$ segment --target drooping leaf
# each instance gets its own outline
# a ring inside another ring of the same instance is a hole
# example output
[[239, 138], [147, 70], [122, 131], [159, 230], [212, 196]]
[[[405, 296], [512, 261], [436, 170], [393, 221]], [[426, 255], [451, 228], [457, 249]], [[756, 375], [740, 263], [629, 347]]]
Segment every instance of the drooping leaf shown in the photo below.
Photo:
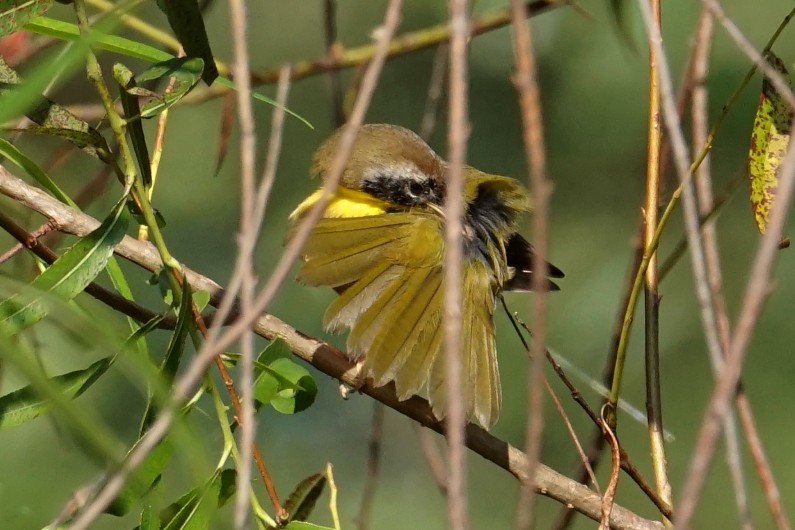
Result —
[[[757, 226], [761, 234], [765, 232], [770, 211], [774, 205], [780, 169], [790, 141], [793, 110], [767, 77], [763, 80], [762, 91], [753, 126], [749, 156], [750, 198]], [[789, 75], [782, 61], [771, 52], [765, 58], [791, 85]]]
[[71, 247], [43, 273], [32, 281], [29, 288], [0, 302], [0, 333], [10, 336], [16, 334], [45, 317], [50, 310], [49, 300], [53, 297], [70, 300], [80, 293], [102, 271], [112, 254], [114, 248], [124, 235], [128, 219], [124, 214], [124, 199], [122, 199], [99, 227], [81, 239]]
[[134, 471], [121, 491], [105, 510], [105, 513], [117, 516], [122, 516], [128, 513], [139, 500], [147, 494], [159, 478], [163, 470], [173, 454], [173, 446], [167, 439], [161, 441], [149, 454], [140, 466]]
[[30, 19], [45, 14], [53, 5], [53, 0], [0, 0], [0, 36], [8, 35], [16, 31], [26, 24]]
[[[79, 119], [63, 107], [38, 94], [31, 107], [26, 107], [23, 114], [40, 127], [29, 127], [22, 132], [42, 134], [60, 137], [70, 141], [87, 154], [104, 160], [107, 156], [109, 151], [107, 144], [103, 136], [86, 122]], [[16, 72], [12, 69], [0, 58], [0, 85], [4, 87], [0, 89], [0, 94], [4, 99], [9, 96], [15, 91], [23, 90], [22, 80]], [[29, 91], [33, 89], [24, 88]]]
[[300, 482], [286, 500], [284, 506], [285, 510], [289, 513], [290, 521], [305, 521], [310, 515], [324, 489], [327, 479], [325, 474], [314, 474]]
[[237, 486], [237, 474], [235, 469], [223, 469], [221, 472], [221, 485], [218, 500], [218, 507], [220, 508], [226, 505], [235, 495]]
[[210, 528], [210, 521], [217, 510], [222, 487], [222, 475], [220, 470], [215, 472], [208, 482], [184, 494], [174, 503], [161, 512], [161, 523], [163, 530], [202, 530]]
[[144, 184], [148, 188], [152, 183], [151, 167], [147, 144], [140, 117], [140, 110], [138, 98], [128, 92], [137, 87], [132, 71], [121, 63], [116, 63], [113, 68], [113, 75], [119, 87], [120, 99], [126, 120], [126, 126]]
[[[192, 324], [191, 293], [189, 286], [185, 284], [174, 331], [171, 336], [167, 350], [160, 367], [160, 372], [165, 386], [170, 387], [178, 370], [186, 342], [186, 338]], [[157, 412], [157, 400], [159, 396], [155, 394], [151, 394], [148, 400], [140, 431], [141, 435], [148, 428]]]
[[157, 3], [161, 10], [166, 14], [169, 24], [185, 50], [186, 56], [200, 58], [204, 61], [204, 69], [202, 73], [202, 78], [208, 86], [218, 77], [218, 73], [200, 9], [198, 0], [158, 0]]
[[160, 530], [160, 519], [156, 510], [156, 502], [162, 497], [163, 491], [162, 480], [156, 480], [152, 487], [146, 495], [142, 498], [143, 506], [141, 512], [140, 523], [136, 530]]
[[173, 78], [173, 83], [168, 90], [161, 93], [154, 93], [153, 97], [141, 106], [141, 118], [152, 118], [179, 101], [193, 89], [201, 78], [204, 67], [204, 62], [201, 58], [181, 57], [154, 64], [134, 78], [137, 83], [141, 84], [158, 79], [165, 79], [170, 81], [166, 85], [170, 84]]
[[[0, 397], [0, 429], [18, 426], [42, 415], [49, 411], [51, 404], [50, 400], [45, 398], [31, 386], [26, 386], [15, 391]], [[73, 399], [79, 396], [97, 380], [101, 375], [105, 373], [111, 364], [111, 357], [106, 357], [95, 362], [86, 368], [50, 378], [50, 383], [62, 393], [65, 399]]]

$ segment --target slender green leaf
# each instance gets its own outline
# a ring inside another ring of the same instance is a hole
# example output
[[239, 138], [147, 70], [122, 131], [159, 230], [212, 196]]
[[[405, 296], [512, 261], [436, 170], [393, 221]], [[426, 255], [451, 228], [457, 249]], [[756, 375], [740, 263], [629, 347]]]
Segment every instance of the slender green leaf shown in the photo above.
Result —
[[[221, 491], [222, 480], [220, 471], [216, 471], [207, 483], [192, 490], [182, 496], [161, 514], [161, 522], [163, 530], [204, 530], [210, 527], [210, 522], [218, 507], [218, 501]], [[166, 520], [162, 516], [166, 514]]]
[[111, 256], [114, 248], [124, 235], [128, 219], [124, 214], [124, 198], [116, 206], [111, 214], [97, 229], [81, 239], [71, 247], [43, 273], [30, 283], [30, 288], [0, 302], [0, 334], [13, 335], [28, 327], [46, 316], [50, 310], [48, 302], [50, 298], [57, 297], [69, 300], [81, 292], [102, 270]]
[[157, 479], [149, 491], [143, 498], [143, 507], [141, 511], [140, 523], [136, 530], [160, 530], [160, 519], [156, 511], [156, 501], [162, 497], [163, 491], [162, 480]]
[[[33, 386], [29, 385], [0, 397], [0, 430], [21, 425], [48, 412], [52, 405], [51, 401], [43, 396]], [[97, 380], [101, 375], [105, 373], [111, 364], [111, 357], [106, 357], [95, 362], [86, 368], [50, 378], [50, 384], [67, 399], [73, 399], [79, 396]]]
[[[24, 115], [40, 127], [28, 127], [21, 132], [43, 134], [62, 137], [74, 143], [87, 154], [105, 160], [109, 151], [106, 141], [103, 136], [86, 122], [79, 119], [63, 107], [40, 95], [30, 101], [31, 107], [24, 107]], [[22, 80], [15, 71], [6, 65], [0, 57], [0, 85], [7, 87], [0, 90], [0, 95], [5, 100], [10, 97], [16, 92], [32, 92], [32, 88], [24, 85]]]
[[285, 527], [285, 530], [334, 530], [333, 527], [322, 526], [304, 521], [292, 521]]
[[[794, 113], [792, 108], [781, 96], [766, 76], [762, 86], [762, 91], [753, 126], [749, 154], [750, 198], [757, 226], [761, 234], [765, 232], [770, 211], [774, 204], [780, 170], [789, 145], [791, 133], [791, 125]], [[782, 61], [771, 52], [765, 57], [771, 65], [784, 76], [791, 86], [789, 75]]]
[[105, 513], [118, 516], [126, 515], [138, 501], [147, 494], [158, 480], [163, 470], [173, 454], [172, 444], [167, 439], [160, 442], [149, 454], [144, 461], [131, 476], [121, 491], [110, 505], [106, 508]]
[[167, 17], [169, 24], [185, 50], [185, 55], [189, 57], [200, 58], [204, 61], [205, 67], [202, 73], [202, 78], [208, 86], [219, 76], [216, 66], [199, 5], [198, 0], [157, 0], [157, 4]]
[[0, 137], [0, 155], [1, 155], [22, 169], [39, 183], [43, 187], [59, 200], [65, 204], [74, 205], [72, 199], [64, 192], [59, 187], [33, 160], [29, 158], [14, 145]]
[[138, 98], [130, 94], [129, 90], [137, 87], [132, 71], [121, 63], [116, 63], [113, 68], [114, 78], [119, 86], [120, 99], [126, 120], [126, 126], [144, 183], [147, 188], [152, 185], [152, 177], [150, 161], [146, 139], [140, 119], [140, 110]]
[[221, 486], [218, 498], [218, 507], [220, 508], [226, 505], [235, 495], [237, 486], [237, 472], [233, 469], [223, 469], [221, 472]]
[[[175, 328], [171, 336], [167, 350], [160, 367], [160, 373], [163, 379], [164, 388], [170, 388], [179, 367], [186, 342], [186, 338], [193, 323], [191, 305], [191, 291], [187, 283], [183, 291], [183, 295], [180, 305]], [[141, 428], [141, 435], [148, 428], [157, 412], [157, 401], [163, 397], [153, 393], [148, 401]]]
[[[152, 62], [163, 61], [172, 59], [173, 55], [152, 46], [121, 37], [107, 34], [94, 27], [90, 34], [90, 44], [100, 49]], [[36, 33], [68, 41], [76, 41], [81, 39], [79, 28], [74, 24], [46, 17], [37, 17], [28, 22], [24, 29]]]

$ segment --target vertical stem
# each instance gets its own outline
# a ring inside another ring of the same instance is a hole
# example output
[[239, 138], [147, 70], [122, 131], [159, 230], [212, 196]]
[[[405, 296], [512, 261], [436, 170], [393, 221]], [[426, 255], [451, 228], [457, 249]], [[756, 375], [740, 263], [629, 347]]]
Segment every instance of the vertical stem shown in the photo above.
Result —
[[[659, 359], [659, 306], [657, 256], [656, 252], [650, 256], [644, 280], [645, 318], [646, 405], [647, 409], [649, 441], [657, 492], [666, 502], [671, 503], [671, 487], [668, 479], [662, 420]], [[649, 55], [649, 110], [646, 195], [644, 213], [645, 220], [644, 233], [644, 246], [649, 249], [656, 233], [659, 218], [660, 160], [662, 138], [662, 127], [660, 91], [657, 63], [662, 59], [657, 56], [656, 47], [650, 46]], [[660, 0], [649, 0], [655, 23], [659, 29], [661, 25]]]
[[[241, 206], [238, 247], [241, 281], [241, 311], [243, 315], [251, 313], [256, 284], [253, 267], [253, 254], [256, 243], [257, 225], [255, 200], [257, 192], [255, 172], [256, 134], [250, 90], [249, 58], [247, 43], [246, 5], [242, 0], [229, 0], [230, 18], [234, 49], [234, 62], [232, 68], [237, 86], [237, 104], [240, 133], [240, 172]], [[243, 530], [248, 527], [249, 484], [252, 476], [252, 459], [256, 433], [253, 392], [254, 364], [253, 334], [250, 330], [240, 336], [241, 363], [239, 383], [241, 390], [239, 426], [240, 461], [238, 466], [236, 507], [234, 520], [235, 530]], [[268, 489], [278, 519], [282, 520], [287, 516], [272, 485]]]
[[[527, 380], [528, 404], [525, 449], [528, 456], [528, 477], [534, 477], [540, 454], [543, 428], [543, 366], [545, 355], [547, 303], [547, 238], [548, 198], [551, 192], [551, 185], [547, 178], [540, 95], [536, 74], [536, 69], [533, 50], [531, 25], [524, 20], [524, 9], [520, 0], [512, 0], [512, 17], [514, 36], [514, 51], [516, 70], [514, 81], [517, 91], [522, 120], [524, 149], [529, 168], [529, 182], [534, 201], [533, 239], [536, 251], [532, 265], [534, 298], [533, 309], [534, 321], [531, 350], [531, 363]], [[522, 484], [516, 513], [515, 528], [522, 530], [533, 527], [534, 491], [532, 481]]]
[[445, 225], [444, 326], [445, 381], [447, 406], [446, 417], [446, 430], [448, 446], [447, 504], [449, 528], [456, 530], [468, 529], [465, 456], [464, 445], [465, 410], [462, 396], [462, 355], [461, 346], [462, 312], [462, 216], [464, 212], [463, 182], [469, 126], [467, 111], [467, 42], [469, 35], [468, 0], [450, 0], [451, 43], [450, 48], [450, 85], [448, 142], [449, 150], [449, 170], [446, 199], [444, 206], [446, 221]]

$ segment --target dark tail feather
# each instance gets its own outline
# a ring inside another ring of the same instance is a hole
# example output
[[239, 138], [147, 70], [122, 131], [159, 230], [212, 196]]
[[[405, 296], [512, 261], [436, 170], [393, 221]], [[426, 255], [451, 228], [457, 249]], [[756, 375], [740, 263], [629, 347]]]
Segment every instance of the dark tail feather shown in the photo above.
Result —
[[[509, 239], [506, 248], [507, 265], [513, 274], [504, 287], [505, 291], [528, 291], [533, 289], [533, 264], [535, 253], [533, 247], [525, 238], [515, 232]], [[564, 277], [564, 273], [557, 267], [547, 262], [547, 275], [551, 278], [560, 278]], [[547, 282], [547, 289], [551, 291], [556, 291], [560, 289], [558, 285], [549, 279]]]

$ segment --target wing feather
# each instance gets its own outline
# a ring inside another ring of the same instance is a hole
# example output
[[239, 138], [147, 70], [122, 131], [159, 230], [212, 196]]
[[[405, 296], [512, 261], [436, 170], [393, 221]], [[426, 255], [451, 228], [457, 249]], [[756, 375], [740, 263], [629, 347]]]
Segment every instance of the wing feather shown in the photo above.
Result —
[[[442, 220], [434, 215], [408, 212], [365, 217], [321, 219], [310, 235], [303, 254], [304, 263], [298, 272], [299, 280], [314, 285], [325, 285], [337, 288], [339, 295], [329, 306], [324, 317], [324, 326], [333, 333], [350, 327], [347, 343], [348, 353], [354, 358], [364, 357], [367, 372], [377, 387], [394, 379], [399, 399], [405, 399], [426, 387], [435, 416], [442, 420], [447, 408], [444, 355], [439, 355], [442, 343], [443, 278], [442, 261], [444, 237]], [[463, 329], [461, 362], [463, 393], [467, 414], [487, 428], [496, 420], [500, 407], [500, 387], [495, 349], [493, 317], [497, 287], [494, 272], [480, 259], [470, 258], [462, 265], [466, 288], [462, 294]]]

